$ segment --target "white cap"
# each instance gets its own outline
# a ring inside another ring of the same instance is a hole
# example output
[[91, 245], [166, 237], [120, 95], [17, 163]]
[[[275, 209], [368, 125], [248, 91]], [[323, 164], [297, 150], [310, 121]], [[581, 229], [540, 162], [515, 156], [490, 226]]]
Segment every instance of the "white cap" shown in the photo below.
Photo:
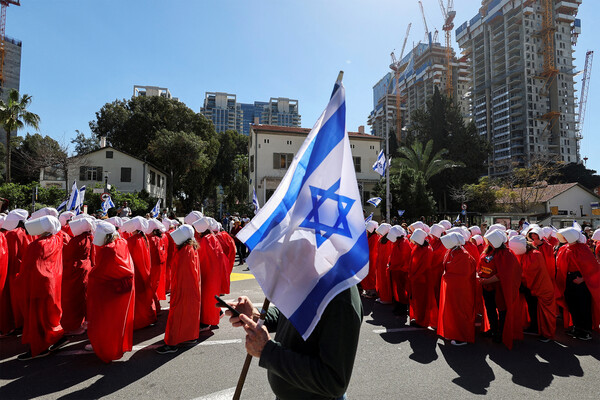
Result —
[[463, 242], [464, 244], [464, 236], [457, 232], [452, 232], [441, 237], [440, 239], [442, 243], [447, 249], [451, 249], [455, 247], [460, 246]]
[[469, 229], [472, 235], [481, 235], [481, 232], [480, 227], [475, 225], [476, 226], [471, 226]]
[[162, 219], [162, 223], [167, 231], [168, 230], [169, 230], [171, 226], [171, 219], [170, 221], [167, 217], [163, 217]]
[[38, 210], [36, 211], [31, 214], [30, 219], [34, 219], [39, 218], [43, 216], [50, 215], [56, 217], [58, 217], [58, 213], [56, 209], [49, 207], [45, 207]]
[[396, 242], [397, 238], [407, 235], [404, 229], [399, 225], [395, 225], [390, 228], [390, 229], [387, 235], [387, 238], [392, 242]]
[[464, 235], [465, 240], [469, 240], [472, 235], [471, 231], [465, 226], [460, 226], [460, 228], [463, 232], [463, 237]]
[[194, 229], [191, 225], [183, 224], [175, 230], [170, 233], [171, 236], [176, 245], [180, 245], [186, 241], [194, 237]]
[[154, 218], [149, 220], [146, 228], [144, 231], [145, 234], [149, 234], [158, 229], [162, 232], [165, 232], [166, 230], [164, 226], [161, 222]]
[[14, 230], [18, 225], [19, 221], [25, 221], [29, 215], [27, 211], [22, 209], [16, 209], [9, 212], [3, 224], [2, 228], [8, 231]]
[[427, 233], [423, 230], [419, 228], [417, 228], [412, 234], [410, 238], [410, 240], [420, 245], [423, 245], [425, 240], [427, 237]]
[[462, 229], [462, 227], [453, 227], [455, 228], [448, 229], [446, 232], [446, 234], [453, 233], [458, 233], [463, 236], [463, 238], [465, 241], [469, 239], [471, 235], [470, 236], [470, 232], [468, 233], [467, 234], [468, 229], [466, 230]]
[[370, 233], [371, 233], [376, 229], [377, 229], [379, 225], [376, 221], [372, 220], [368, 222], [367, 222], [366, 226], [366, 230]]
[[96, 228], [94, 234], [93, 244], [97, 246], [103, 246], [106, 238], [106, 236], [116, 234], [116, 227], [112, 224], [105, 221], [100, 221], [96, 224]]
[[533, 227], [528, 230], [526, 236], [529, 237], [531, 233], [537, 234], [540, 239], [541, 239], [544, 237], [542, 228], [538, 227]]
[[219, 230], [219, 224], [214, 218], [210, 217], [208, 217], [210, 224], [210, 230], [214, 233], [218, 232]]
[[130, 220], [132, 218], [128, 217], [121, 217], [121, 219], [123, 222], [124, 223]]
[[557, 234], [557, 236], [561, 242], [565, 243], [565, 242], [570, 244], [578, 241], [580, 237], [579, 235], [580, 233], [578, 229], [571, 227], [567, 227], [569, 228], [560, 229]]
[[194, 228], [198, 233], [202, 233], [209, 229], [210, 227], [210, 220], [206, 217], [202, 217], [194, 222], [192, 225]]
[[446, 229], [443, 225], [439, 224], [433, 224], [430, 229], [430, 230], [429, 234], [432, 236], [439, 238], [440, 238]]
[[1, 215], [0, 218], [0, 229], [1, 229], [5, 219], [6, 219], [6, 215]]
[[78, 220], [84, 218], [90, 218], [94, 219], [94, 217], [92, 215], [84, 213], [82, 213], [73, 217], [71, 220], [72, 221]]
[[390, 224], [386, 223], [381, 223], [383, 224], [380, 224], [376, 231], [380, 236], [384, 236], [389, 233], [390, 230], [392, 226]]
[[581, 232], [579, 233], [579, 237], [578, 241], [579, 243], [583, 243], [583, 244], [587, 243], [587, 239], [585, 235]]
[[112, 217], [105, 220], [103, 221], [110, 223], [116, 227], [122, 227], [124, 222], [123, 223], [123, 219], [117, 216], [113, 217]]
[[527, 241], [525, 237], [521, 235], [519, 235], [511, 238], [508, 243], [509, 248], [512, 250], [515, 255], [522, 255], [526, 253], [527, 245]]
[[197, 211], [191, 211], [184, 219], [184, 223], [189, 225], [193, 225], [193, 223], [205, 216], [201, 212]]
[[515, 236], [519, 235], [519, 234], [516, 230], [508, 229], [505, 233], [509, 239]]
[[470, 239], [474, 239], [476, 244], [478, 245], [478, 246], [483, 244], [484, 242], [484, 240], [482, 236], [480, 235], [475, 235]]
[[81, 218], [70, 223], [69, 225], [74, 236], [77, 236], [85, 232], [91, 232], [95, 230], [96, 221], [91, 218]]
[[592, 236], [592, 240], [599, 241], [600, 239], [600, 229], [596, 229], [593, 234]]
[[140, 216], [137, 216], [123, 223], [122, 230], [125, 232], [129, 232], [140, 231], [145, 232], [148, 226], [148, 220], [145, 219]]
[[59, 232], [61, 229], [60, 221], [55, 217], [50, 215], [47, 215], [34, 219], [25, 222], [25, 229], [27, 230], [28, 234], [34, 236], [41, 235], [45, 233], [49, 233], [53, 235]]
[[59, 220], [62, 226], [65, 226], [69, 221], [72, 218], [76, 215], [74, 212], [70, 211], [65, 211], [59, 215]]
[[442, 220], [438, 222], [440, 223], [439, 224], [443, 225], [446, 230], [452, 228], [452, 223], [450, 221], [446, 220]]
[[484, 238], [487, 239], [494, 248], [498, 248], [501, 246], [508, 240], [506, 234], [502, 231], [498, 229], [493, 229], [495, 230], [489, 231], [485, 234]]
[[500, 224], [493, 224], [488, 228], [488, 232], [490, 231], [497, 230], [506, 231], [507, 229], [504, 225]]
[[421, 221], [417, 221], [413, 223], [408, 227], [409, 232], [414, 232], [414, 230], [419, 229], [421, 229], [425, 231], [424, 226], [426, 225]]

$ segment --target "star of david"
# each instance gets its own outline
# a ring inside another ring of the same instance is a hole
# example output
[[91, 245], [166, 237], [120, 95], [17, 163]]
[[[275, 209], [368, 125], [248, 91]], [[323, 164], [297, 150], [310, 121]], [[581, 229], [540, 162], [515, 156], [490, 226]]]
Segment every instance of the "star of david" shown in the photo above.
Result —
[[[312, 186], [310, 186], [313, 207], [305, 219], [299, 226], [315, 230], [317, 248], [332, 235], [336, 234], [348, 237], [352, 237], [348, 224], [347, 216], [355, 200], [348, 197], [337, 194], [336, 193], [340, 187], [340, 179], [328, 189], [323, 189]], [[338, 216], [334, 224], [331, 227], [320, 222], [319, 213], [319, 208], [324, 204], [326, 200], [331, 200], [337, 202]]]

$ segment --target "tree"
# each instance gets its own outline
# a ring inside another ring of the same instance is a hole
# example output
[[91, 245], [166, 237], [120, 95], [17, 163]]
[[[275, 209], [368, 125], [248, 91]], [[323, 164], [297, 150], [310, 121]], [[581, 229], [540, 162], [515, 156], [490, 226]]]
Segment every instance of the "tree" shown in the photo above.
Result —
[[84, 133], [76, 129], [76, 137], [70, 141], [75, 145], [75, 155], [81, 155], [86, 154], [96, 150], [100, 148], [100, 142], [98, 138], [93, 136], [87, 138]]
[[494, 211], [498, 208], [496, 204], [498, 198], [501, 194], [499, 188], [494, 185], [492, 180], [486, 176], [480, 178], [478, 183], [470, 184], [466, 184], [461, 188], [465, 195], [464, 201], [468, 202], [470, 210], [482, 213]]
[[28, 134], [23, 138], [20, 137], [14, 138], [12, 147], [13, 155], [13, 180], [23, 184], [39, 180], [40, 176], [40, 169], [50, 167], [57, 169], [66, 174], [68, 163], [68, 157], [66, 149], [60, 145], [57, 141], [47, 136], [43, 136], [37, 133], [32, 135]]
[[219, 185], [222, 186], [224, 194], [224, 200], [228, 209], [232, 208], [237, 204], [246, 203], [248, 195], [248, 137], [233, 130], [228, 130], [217, 135], [220, 146], [218, 156], [212, 169], [211, 176], [214, 180], [215, 186]]
[[410, 147], [403, 146], [398, 149], [399, 158], [397, 158], [397, 163], [404, 167], [411, 169], [422, 174], [426, 182], [427, 182], [434, 176], [449, 168], [465, 167], [462, 162], [456, 162], [441, 158], [449, 152], [445, 149], [441, 149], [432, 156], [431, 154], [433, 147], [433, 140], [429, 140], [425, 146], [419, 141], [415, 141]]
[[4, 127], [7, 136], [6, 145], [6, 169], [5, 182], [11, 182], [11, 143], [10, 139], [11, 133], [25, 126], [29, 126], [37, 130], [39, 129], [40, 116], [27, 110], [33, 98], [29, 95], [25, 94], [21, 97], [16, 89], [11, 89], [8, 95], [8, 100], [6, 104], [0, 99], [0, 124]]
[[559, 168], [555, 175], [549, 178], [549, 183], [553, 184], [562, 183], [570, 183], [577, 182], [591, 191], [600, 186], [600, 176], [596, 174], [596, 170], [587, 169], [583, 164], [573, 163], [568, 163], [570, 164], [563, 165]]

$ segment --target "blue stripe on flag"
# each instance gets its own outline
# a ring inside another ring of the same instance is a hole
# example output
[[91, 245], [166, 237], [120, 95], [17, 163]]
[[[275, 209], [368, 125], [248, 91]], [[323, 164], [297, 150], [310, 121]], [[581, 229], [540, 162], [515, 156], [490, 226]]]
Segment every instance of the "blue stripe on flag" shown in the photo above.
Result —
[[324, 275], [319, 280], [317, 284], [307, 296], [303, 302], [289, 319], [301, 335], [309, 328], [312, 322], [317, 315], [317, 311], [324, 298], [333, 287], [357, 274], [369, 261], [369, 253], [367, 237], [365, 231], [358, 239], [352, 248], [346, 253], [339, 257], [335, 265]]
[[288, 189], [281, 202], [270, 216], [254, 233], [245, 243], [247, 247], [251, 250], [269, 233], [272, 228], [281, 223], [287, 214], [291, 207], [295, 204], [298, 194], [306, 181], [314, 171], [337, 145], [343, 140], [345, 134], [345, 130], [339, 127], [344, 127], [345, 121], [345, 103], [344, 101], [332, 116], [327, 121], [321, 128], [315, 138], [298, 163]]

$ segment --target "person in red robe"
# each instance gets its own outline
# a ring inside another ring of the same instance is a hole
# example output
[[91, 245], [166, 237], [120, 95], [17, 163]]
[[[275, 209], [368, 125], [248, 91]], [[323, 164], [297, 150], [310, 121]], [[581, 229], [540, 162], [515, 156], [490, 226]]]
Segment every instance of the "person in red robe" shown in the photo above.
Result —
[[594, 253], [597, 259], [600, 261], [600, 229], [596, 229], [592, 235], [591, 239], [595, 242], [594, 251]]
[[395, 225], [390, 230], [388, 237], [393, 243], [392, 250], [389, 261], [389, 274], [392, 285], [393, 299], [396, 304], [394, 308], [394, 314], [403, 316], [408, 314], [409, 298], [408, 294], [409, 288], [408, 274], [409, 270], [411, 254], [411, 249], [406, 236], [406, 232], [401, 226]]
[[[171, 273], [173, 266], [175, 262], [176, 254], [176, 246], [170, 234], [167, 237], [168, 244], [167, 249], [167, 264], [165, 276], [165, 293], [170, 293], [171, 283]], [[174, 232], [176, 225], [171, 221], [171, 227], [169, 233]]]
[[[0, 229], [0, 302], [4, 297], [5, 286], [7, 295], [8, 293], [8, 286], [6, 286], [7, 279], [8, 273], [8, 249], [4, 230]], [[4, 335], [9, 333], [13, 328], [9, 328], [14, 324], [12, 316], [12, 313], [9, 314], [10, 320], [9, 327], [5, 328], [2, 322], [6, 316], [0, 316], [0, 335]], [[4, 221], [5, 215], [0, 218], [0, 227]], [[0, 303], [0, 313], [3, 313], [2, 303]], [[7, 296], [8, 300], [11, 297]], [[4, 328], [7, 331], [3, 331]]]
[[429, 242], [432, 248], [433, 252], [432, 265], [431, 263], [430, 275], [434, 285], [433, 286], [435, 300], [437, 305], [439, 306], [441, 281], [444, 270], [443, 262], [447, 251], [446, 247], [441, 242], [440, 238], [444, 233], [445, 229], [443, 225], [435, 224], [431, 228], [429, 238]]
[[[166, 230], [163, 224], [159, 221], [155, 219], [148, 220], [148, 226], [145, 232], [147, 236], [149, 244], [151, 264], [150, 277], [154, 304], [158, 313], [161, 309], [160, 300], [165, 300], [166, 296], [164, 283], [166, 271], [168, 239], [164, 233]], [[161, 279], [163, 283], [161, 286]]]
[[165, 345], [155, 350], [160, 354], [174, 353], [178, 350], [178, 345], [184, 342], [197, 340], [199, 335], [201, 294], [200, 289], [200, 266], [197, 249], [197, 244], [194, 239], [194, 228], [188, 225], [183, 225], [171, 234], [177, 247], [177, 255], [175, 264], [173, 268], [172, 285], [170, 300], [170, 307], [164, 339]]
[[198, 246], [197, 252], [199, 257], [200, 267], [201, 311], [200, 318], [200, 332], [209, 331], [211, 326], [215, 326], [219, 324], [221, 310], [215, 306], [215, 302], [214, 295], [220, 295], [222, 275], [222, 261], [218, 254], [222, 251], [218, 242], [210, 232], [210, 221], [207, 217], [203, 217], [192, 224], [196, 231], [195, 236]]
[[527, 238], [538, 251], [542, 254], [544, 261], [544, 265], [547, 270], [549, 278], [550, 277], [553, 287], [555, 283], [556, 270], [554, 249], [543, 237], [543, 233], [541, 228], [535, 227], [527, 231]]
[[214, 234], [222, 248], [227, 262], [226, 267], [225, 274], [222, 285], [221, 292], [224, 294], [230, 294], [230, 277], [234, 267], [235, 263], [236, 251], [236, 247], [234, 239], [226, 232], [220, 229], [220, 223], [219, 225], [219, 230], [216, 232]]
[[361, 282], [361, 287], [363, 291], [361, 294], [367, 298], [377, 298], [376, 285], [376, 276], [377, 272], [376, 268], [378, 236], [375, 231], [379, 225], [376, 221], [371, 220], [366, 224], [366, 228], [369, 250], [369, 272]]
[[556, 314], [557, 310], [554, 295], [554, 286], [549, 276], [542, 253], [534, 247], [534, 245], [527, 242], [524, 236], [515, 236], [509, 242], [509, 247], [517, 257], [521, 265], [523, 273], [520, 291], [527, 303], [530, 323], [529, 328], [525, 330], [525, 333], [538, 334], [540, 341], [547, 342], [554, 338], [556, 327]]
[[135, 301], [134, 330], [140, 329], [154, 324], [157, 320], [156, 310], [154, 302], [154, 293], [151, 280], [151, 262], [149, 245], [149, 241], [144, 232], [147, 229], [148, 223], [144, 218], [137, 216], [128, 221], [123, 224], [123, 231], [131, 233], [131, 235], [127, 240], [128, 247], [133, 262], [135, 273]]
[[478, 260], [483, 252], [485, 246], [483, 237], [480, 235], [475, 235], [471, 237], [470, 241], [477, 246], [478, 252], [478, 257], [475, 259]]
[[452, 345], [459, 346], [475, 342], [475, 329], [476, 305], [475, 301], [476, 291], [476, 261], [461, 245], [464, 241], [464, 237], [458, 233], [451, 233], [441, 237], [441, 241], [448, 251], [443, 261], [444, 269], [440, 291], [440, 300], [438, 317], [437, 332], [440, 336], [450, 340]]
[[430, 278], [430, 273], [432, 265], [433, 251], [427, 240], [427, 233], [418, 227], [412, 234], [410, 238], [414, 245], [411, 255], [409, 268], [410, 298], [409, 302], [410, 310], [411, 325], [426, 328], [430, 326], [434, 328], [437, 326], [437, 316], [438, 310], [434, 295], [434, 283]]
[[83, 218], [75, 221], [71, 222], [71, 230], [75, 236], [63, 247], [63, 267], [61, 301], [62, 309], [61, 325], [65, 330], [67, 335], [72, 334], [81, 334], [84, 330], [83, 325], [86, 314], [86, 304], [88, 275], [92, 268], [92, 231], [95, 226], [95, 221], [90, 218]]
[[49, 215], [25, 222], [25, 227], [29, 234], [38, 238], [28, 244], [17, 280], [20, 282], [18, 286], [22, 291], [22, 310], [24, 319], [22, 340], [22, 344], [29, 344], [30, 350], [18, 356], [19, 360], [23, 361], [45, 356], [65, 345], [67, 341], [63, 338], [64, 331], [60, 323], [61, 317], [62, 245], [62, 238], [56, 235], [60, 230], [60, 222], [56, 217]]
[[88, 275], [87, 300], [87, 334], [91, 344], [91, 348], [102, 361], [107, 363], [121, 358], [125, 352], [131, 351], [133, 344], [133, 335], [135, 296], [134, 276], [135, 272], [127, 241], [117, 234], [114, 225], [100, 220], [96, 227], [93, 243], [97, 262]]
[[61, 224], [61, 231], [65, 232], [69, 236], [73, 237], [73, 234], [71, 229], [70, 228], [69, 223], [72, 218], [76, 216], [75, 212], [71, 211], [66, 211], [62, 213], [58, 217]]
[[0, 331], [5, 334], [19, 333], [23, 326], [23, 317], [21, 304], [23, 289], [18, 287], [18, 275], [20, 271], [22, 262], [28, 245], [33, 239], [26, 232], [24, 223], [28, 216], [28, 211], [20, 209], [16, 209], [9, 212], [3, 224], [2, 228], [6, 231], [5, 235], [7, 244], [8, 254], [8, 263], [5, 284], [0, 299]]
[[478, 266], [478, 281], [483, 287], [483, 294], [487, 315], [491, 328], [486, 334], [491, 335], [496, 343], [504, 343], [507, 348], [512, 349], [514, 339], [522, 339], [523, 335], [522, 329], [519, 290], [521, 282], [522, 270], [517, 258], [505, 245], [507, 241], [507, 236], [501, 229], [488, 230], [484, 237], [491, 247], [489, 253], [483, 253]]
[[378, 296], [376, 300], [382, 304], [392, 304], [393, 297], [392, 294], [392, 288], [388, 270], [388, 266], [393, 244], [387, 237], [387, 235], [391, 229], [391, 225], [383, 222], [376, 230], [377, 234], [380, 236], [378, 242], [377, 249], [376, 272], [377, 270], [376, 281], [376, 288]]

